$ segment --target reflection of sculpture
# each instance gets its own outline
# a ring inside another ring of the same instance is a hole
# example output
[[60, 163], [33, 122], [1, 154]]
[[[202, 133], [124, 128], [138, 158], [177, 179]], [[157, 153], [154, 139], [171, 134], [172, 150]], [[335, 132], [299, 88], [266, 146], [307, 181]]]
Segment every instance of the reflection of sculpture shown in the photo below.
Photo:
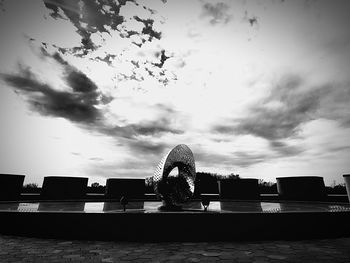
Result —
[[[194, 183], [196, 174], [194, 157], [192, 152], [188, 146], [182, 144], [175, 147], [162, 159], [158, 165], [153, 177], [154, 187], [155, 192], [163, 201], [164, 207], [170, 209], [178, 207], [178, 205], [187, 201], [194, 193]], [[178, 176], [169, 176], [170, 172], [177, 167], [178, 169]]]

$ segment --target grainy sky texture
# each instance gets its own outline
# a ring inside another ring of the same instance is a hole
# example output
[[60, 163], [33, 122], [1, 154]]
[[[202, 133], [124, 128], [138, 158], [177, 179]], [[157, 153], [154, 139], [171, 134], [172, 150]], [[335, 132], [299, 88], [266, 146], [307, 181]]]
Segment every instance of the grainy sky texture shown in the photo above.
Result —
[[276, 1], [145, 0], [141, 1], [113, 0], [47, 0], [41, 1], [25, 0], [0, 1], [0, 173], [25, 173], [27, 182], [41, 183], [44, 175], [61, 175], [88, 176], [91, 182], [104, 183], [107, 177], [145, 177], [151, 175], [162, 156], [178, 144], [187, 144], [194, 153], [197, 170], [227, 174], [231, 173], [272, 181], [278, 176], [319, 175], [324, 177], [327, 184], [343, 182], [341, 175], [350, 171], [350, 1]]

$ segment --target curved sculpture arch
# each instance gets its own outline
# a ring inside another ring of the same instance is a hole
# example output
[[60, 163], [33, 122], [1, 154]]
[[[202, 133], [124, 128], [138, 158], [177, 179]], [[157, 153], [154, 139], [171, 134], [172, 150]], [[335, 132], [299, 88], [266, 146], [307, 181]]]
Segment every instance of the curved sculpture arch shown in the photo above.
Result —
[[[173, 206], [178, 206], [182, 203], [186, 202], [194, 193], [194, 183], [196, 174], [194, 157], [192, 152], [187, 145], [182, 144], [176, 146], [163, 157], [157, 167], [153, 177], [154, 189], [155, 193], [163, 200], [164, 206], [170, 207]], [[170, 172], [177, 167], [179, 172], [177, 176], [169, 176]]]

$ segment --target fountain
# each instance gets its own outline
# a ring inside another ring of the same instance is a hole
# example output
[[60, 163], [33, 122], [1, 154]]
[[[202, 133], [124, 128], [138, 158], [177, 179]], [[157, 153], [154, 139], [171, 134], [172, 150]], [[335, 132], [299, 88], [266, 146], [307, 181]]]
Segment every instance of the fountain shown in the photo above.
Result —
[[[166, 211], [177, 211], [181, 210], [181, 205], [189, 200], [194, 195], [194, 183], [196, 174], [194, 157], [192, 152], [188, 146], [181, 144], [172, 149], [166, 156], [164, 156], [158, 165], [156, 170], [153, 176], [154, 190], [157, 196], [162, 200], [163, 204], [159, 209]], [[170, 172], [177, 167], [179, 172], [177, 176], [169, 176]]]
[[[140, 180], [136, 182], [131, 182], [127, 179], [110, 180], [108, 190], [101, 200], [81, 199], [82, 195], [68, 200], [64, 195], [62, 199], [49, 200], [40, 196], [38, 200], [34, 201], [19, 199], [8, 201], [0, 201], [0, 233], [12, 235], [42, 236], [53, 238], [74, 238], [89, 239], [167, 241], [171, 240], [182, 241], [199, 241], [257, 239], [315, 238], [322, 237], [350, 237], [350, 203], [302, 200], [297, 201], [293, 200], [281, 201], [281, 199], [265, 200], [259, 195], [249, 195], [249, 200], [238, 200], [236, 193], [232, 193], [240, 184], [238, 192], [242, 191], [242, 186], [247, 181], [222, 181], [220, 187], [220, 194], [213, 199], [213, 195], [203, 194], [192, 199], [195, 188], [194, 183], [196, 175], [194, 155], [188, 146], [181, 144], [169, 151], [158, 165], [153, 176], [153, 185], [157, 198], [161, 200], [150, 199], [143, 194], [140, 199], [140, 191], [144, 188]], [[178, 174], [172, 176], [171, 172], [174, 168], [178, 168]], [[286, 189], [287, 183], [280, 190]], [[61, 182], [61, 178], [53, 178]], [[115, 194], [115, 188], [120, 190]], [[242, 199], [242, 194], [237, 196]], [[64, 192], [64, 188], [58, 189]]]

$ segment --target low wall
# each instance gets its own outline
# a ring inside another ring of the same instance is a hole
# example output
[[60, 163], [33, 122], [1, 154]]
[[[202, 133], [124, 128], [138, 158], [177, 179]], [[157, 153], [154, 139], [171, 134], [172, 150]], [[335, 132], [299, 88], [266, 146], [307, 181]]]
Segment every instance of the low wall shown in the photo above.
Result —
[[140, 179], [118, 178], [109, 178], [106, 182], [106, 191], [105, 196], [106, 198], [115, 199], [119, 199], [123, 196], [127, 197], [131, 199], [140, 199], [144, 198], [146, 186], [145, 188], [145, 179]]
[[0, 200], [14, 200], [19, 199], [22, 189], [25, 176], [25, 175], [4, 174], [0, 174]]
[[216, 178], [201, 178], [201, 179], [195, 182], [195, 196], [200, 196], [200, 194], [218, 194], [219, 192], [218, 186], [218, 182]]
[[324, 182], [323, 177], [313, 176], [300, 176], [298, 177], [281, 177], [277, 178], [277, 188], [279, 196], [281, 200], [290, 200], [311, 201], [322, 201], [326, 200], [327, 196], [326, 190]]
[[69, 199], [83, 199], [86, 197], [86, 193], [88, 181], [88, 178], [78, 177], [74, 177], [52, 176], [48, 176], [44, 178], [41, 194], [41, 198], [46, 199], [55, 200], [62, 199], [60, 200]]
[[231, 199], [252, 200], [256, 200], [260, 198], [258, 186], [258, 179], [248, 178], [244, 179], [222, 179], [218, 181], [219, 187], [219, 193], [220, 199]]

